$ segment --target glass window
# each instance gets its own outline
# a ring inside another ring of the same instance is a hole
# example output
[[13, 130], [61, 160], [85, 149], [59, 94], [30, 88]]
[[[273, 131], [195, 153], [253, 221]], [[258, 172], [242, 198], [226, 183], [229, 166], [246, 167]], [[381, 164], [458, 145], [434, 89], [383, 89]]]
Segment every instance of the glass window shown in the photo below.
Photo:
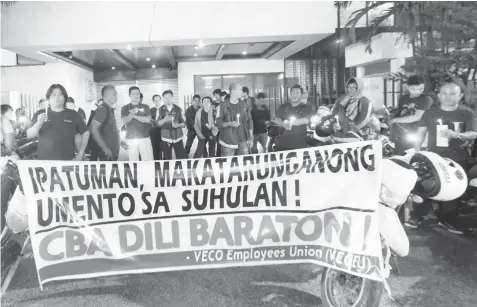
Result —
[[218, 88], [222, 88], [222, 80], [221, 76], [195, 76], [194, 78], [194, 82], [195, 92], [190, 94], [197, 94], [201, 96], [201, 97], [208, 96], [212, 97], [213, 95], [213, 91]]

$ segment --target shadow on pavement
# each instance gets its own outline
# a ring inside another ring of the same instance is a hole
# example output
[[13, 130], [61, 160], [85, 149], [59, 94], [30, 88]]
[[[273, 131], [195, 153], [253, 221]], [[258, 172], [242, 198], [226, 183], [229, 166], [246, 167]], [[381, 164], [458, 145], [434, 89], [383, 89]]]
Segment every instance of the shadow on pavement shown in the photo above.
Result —
[[442, 235], [431, 229], [425, 228], [407, 232], [411, 242], [411, 250], [409, 256], [400, 260], [401, 275], [393, 275], [402, 281], [410, 281], [409, 290], [406, 294], [394, 296], [400, 306], [417, 306], [421, 307], [430, 306], [436, 307], [445, 306], [452, 306], [467, 307], [475, 306], [475, 290], [477, 286], [477, 266], [475, 265], [477, 258], [477, 242], [454, 239], [448, 236]]

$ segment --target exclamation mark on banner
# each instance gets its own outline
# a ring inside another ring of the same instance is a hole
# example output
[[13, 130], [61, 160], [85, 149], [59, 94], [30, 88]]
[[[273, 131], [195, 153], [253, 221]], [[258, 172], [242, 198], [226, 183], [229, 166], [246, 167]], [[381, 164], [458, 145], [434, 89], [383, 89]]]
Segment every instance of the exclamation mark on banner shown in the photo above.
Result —
[[364, 230], [363, 244], [362, 249], [363, 251], [366, 250], [366, 243], [369, 230], [371, 223], [371, 217], [370, 215], [366, 215], [365, 217]]
[[296, 201], [296, 206], [299, 207], [300, 207], [300, 198], [299, 200], [300, 195], [299, 180], [295, 180], [295, 193], [297, 198]]

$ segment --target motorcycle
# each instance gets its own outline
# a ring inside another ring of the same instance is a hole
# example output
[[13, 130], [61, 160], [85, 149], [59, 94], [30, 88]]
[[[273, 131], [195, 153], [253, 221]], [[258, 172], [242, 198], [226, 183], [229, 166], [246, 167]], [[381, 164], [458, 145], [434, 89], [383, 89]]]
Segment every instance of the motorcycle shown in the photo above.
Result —
[[[1, 158], [0, 169], [2, 178], [1, 193], [2, 195], [1, 202], [1, 207], [8, 207], [5, 219], [6, 225], [2, 225], [2, 229], [0, 237], [2, 254], [1, 261], [2, 274], [1, 285], [1, 292], [5, 292], [22, 258], [23, 253], [29, 242], [29, 235], [22, 244], [16, 240], [12, 238], [12, 233], [19, 233], [14, 230], [19, 227], [14, 224], [19, 224], [21, 229], [27, 224], [26, 211], [23, 217], [16, 220], [15, 216], [12, 223], [10, 204], [15, 203], [15, 189], [21, 189], [21, 184], [17, 168], [14, 160], [22, 159], [35, 160], [37, 150], [38, 140], [31, 140], [23, 139], [22, 144], [18, 147], [15, 155]], [[25, 232], [24, 230], [18, 232]]]
[[[382, 241], [383, 258], [385, 259], [384, 276], [388, 277], [391, 271], [390, 260], [398, 257], [406, 257], [409, 252], [410, 243], [398, 214], [411, 195], [445, 201], [456, 199], [464, 193], [467, 185], [467, 179], [466, 174], [462, 168], [451, 160], [443, 158], [432, 152], [416, 152], [410, 149], [405, 156], [393, 156], [383, 160], [382, 171], [382, 182], [378, 209], [379, 229]], [[358, 307], [362, 306], [373, 307], [379, 306], [383, 290], [388, 284], [359, 277], [330, 268], [326, 268], [322, 275], [321, 286], [321, 297], [325, 307], [340, 307], [347, 306]], [[323, 120], [317, 125], [316, 134], [323, 136], [331, 135], [333, 131], [333, 120], [329, 117]]]

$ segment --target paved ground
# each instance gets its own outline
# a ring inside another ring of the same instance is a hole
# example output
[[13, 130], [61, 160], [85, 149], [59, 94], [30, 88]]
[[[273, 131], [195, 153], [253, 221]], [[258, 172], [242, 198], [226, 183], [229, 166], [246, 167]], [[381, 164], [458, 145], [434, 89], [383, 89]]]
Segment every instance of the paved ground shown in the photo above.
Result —
[[[189, 306], [199, 307], [232, 306], [299, 306], [304, 307], [321, 306], [319, 278], [310, 278], [310, 270], [319, 271], [316, 267], [308, 265], [293, 265], [160, 273], [102, 278], [69, 282], [58, 282], [47, 284], [43, 292], [39, 290], [32, 259], [23, 261], [7, 293], [2, 299], [2, 306], [35, 307], [43, 306], [47, 307], [60, 306], [76, 307], [109, 306], [119, 307], [124, 306], [184, 307]], [[410, 256], [400, 260], [401, 275], [392, 275], [389, 281], [396, 302], [391, 302], [387, 296], [383, 297], [381, 306], [447, 307], [452, 306], [466, 307], [476, 306], [477, 292], [477, 241], [468, 240], [431, 230], [408, 231], [412, 244]]]

